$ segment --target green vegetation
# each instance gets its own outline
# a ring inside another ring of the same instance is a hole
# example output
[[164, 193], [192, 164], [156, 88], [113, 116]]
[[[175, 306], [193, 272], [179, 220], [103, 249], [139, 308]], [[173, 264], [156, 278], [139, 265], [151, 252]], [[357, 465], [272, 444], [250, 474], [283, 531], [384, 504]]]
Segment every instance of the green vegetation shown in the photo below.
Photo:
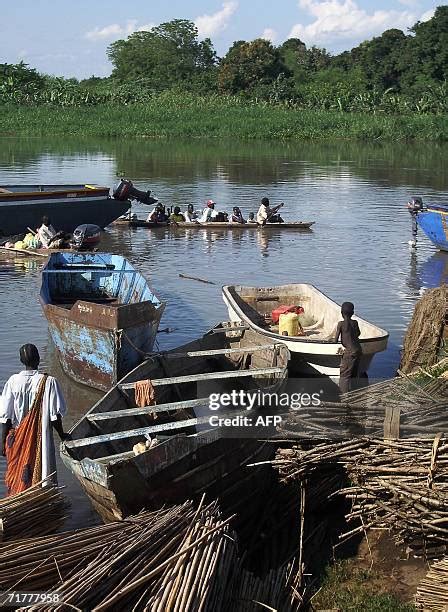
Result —
[[333, 137], [394, 140], [398, 139], [447, 140], [448, 90], [448, 6], [440, 6], [429, 21], [416, 24], [407, 35], [395, 28], [340, 55], [331, 56], [325, 49], [309, 48], [299, 39], [290, 39], [276, 47], [266, 40], [236, 41], [222, 59], [217, 57], [210, 39], [200, 41], [195, 24], [186, 20], [174, 20], [143, 32], [137, 32], [109, 46], [108, 56], [114, 66], [109, 78], [92, 77], [82, 81], [42, 75], [22, 63], [16, 65], [0, 64], [0, 134], [77, 134], [113, 136], [180, 137], [216, 137], [288, 139], [313, 139]]
[[193, 139], [204, 138], [274, 139], [279, 140], [305, 139], [309, 140], [343, 138], [371, 140], [394, 140], [407, 139], [448, 141], [448, 124], [443, 116], [409, 115], [373, 115], [369, 117], [359, 113], [343, 113], [335, 111], [301, 111], [265, 104], [245, 104], [239, 101], [215, 98], [201, 98], [194, 96], [188, 99], [170, 93], [144, 104], [126, 106], [102, 105], [93, 108], [75, 107], [58, 108], [57, 113], [49, 106], [37, 106], [31, 107], [8, 105], [0, 107], [0, 135], [68, 135], [117, 136], [157, 138], [178, 137]]
[[320, 590], [312, 601], [314, 610], [341, 610], [348, 612], [415, 612], [415, 606], [404, 603], [391, 594], [387, 593], [387, 583], [385, 586], [372, 572], [352, 568], [349, 561], [339, 561], [328, 569]]

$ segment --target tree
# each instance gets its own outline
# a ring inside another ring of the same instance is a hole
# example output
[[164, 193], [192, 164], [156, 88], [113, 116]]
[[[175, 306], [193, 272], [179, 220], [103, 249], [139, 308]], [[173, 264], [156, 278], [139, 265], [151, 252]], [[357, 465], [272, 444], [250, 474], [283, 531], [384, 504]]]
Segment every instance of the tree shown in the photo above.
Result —
[[262, 92], [265, 87], [270, 85], [281, 75], [290, 76], [290, 72], [282, 60], [278, 49], [265, 39], [257, 39], [251, 42], [239, 41], [235, 42], [220, 63], [218, 75], [218, 85], [221, 91], [232, 94], [242, 92], [252, 95]]
[[4, 63], [0, 64], [0, 86], [3, 88], [18, 89], [23, 90], [32, 88], [33, 89], [41, 89], [44, 85], [45, 80], [43, 76], [38, 73], [35, 69], [29, 68], [29, 66], [22, 61], [17, 64], [10, 64]]
[[125, 40], [116, 41], [109, 46], [107, 53], [114, 67], [112, 74], [112, 78], [128, 81], [146, 79], [155, 89], [161, 89], [185, 83], [206, 71], [212, 70], [216, 63], [217, 59], [210, 39], [198, 41], [198, 30], [192, 21], [177, 19], [162, 24], [147, 31], [134, 32]]

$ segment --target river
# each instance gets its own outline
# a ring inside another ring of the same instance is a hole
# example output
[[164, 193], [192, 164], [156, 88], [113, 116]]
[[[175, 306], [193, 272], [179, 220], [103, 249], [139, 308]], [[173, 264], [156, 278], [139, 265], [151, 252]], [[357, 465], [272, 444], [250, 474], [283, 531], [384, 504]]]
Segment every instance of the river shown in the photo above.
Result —
[[[313, 232], [180, 232], [156, 231], [110, 226], [104, 236], [101, 249], [125, 255], [150, 281], [152, 288], [167, 304], [161, 327], [174, 328], [174, 333], [158, 335], [161, 348], [169, 348], [195, 338], [227, 315], [220, 293], [221, 284], [245, 284], [264, 285], [298, 282], [312, 283], [336, 301], [354, 301], [357, 313], [390, 332], [388, 349], [374, 358], [369, 374], [373, 378], [392, 377], [397, 367], [403, 336], [417, 299], [424, 289], [448, 280], [448, 254], [440, 253], [420, 234], [417, 251], [411, 251], [408, 242], [411, 238], [410, 219], [405, 205], [410, 196], [420, 195], [428, 202], [447, 202], [446, 163], [448, 145], [357, 143], [240, 143], [230, 142], [66, 139], [0, 139], [0, 184], [29, 183], [97, 183], [112, 186], [120, 175], [132, 179], [137, 187], [151, 190], [164, 204], [186, 206], [187, 202], [199, 207], [212, 197], [224, 211], [238, 204], [244, 213], [256, 212], [260, 198], [267, 195], [273, 203], [286, 202], [282, 214], [285, 220], [315, 220]], [[0, 347], [0, 385], [19, 368], [18, 349], [25, 342], [35, 342], [42, 354], [42, 368], [59, 377], [66, 395], [69, 409], [65, 427], [75, 422], [100, 395], [68, 379], [60, 369], [38, 301], [41, 261], [8, 255], [0, 257]], [[59, 479], [73, 505], [67, 526], [83, 526], [98, 520], [73, 476], [58, 462]], [[216, 284], [204, 284], [179, 278], [179, 273], [207, 278]], [[149, 208], [137, 204], [134, 211], [143, 216]], [[0, 458], [0, 476], [3, 482], [5, 462]]]

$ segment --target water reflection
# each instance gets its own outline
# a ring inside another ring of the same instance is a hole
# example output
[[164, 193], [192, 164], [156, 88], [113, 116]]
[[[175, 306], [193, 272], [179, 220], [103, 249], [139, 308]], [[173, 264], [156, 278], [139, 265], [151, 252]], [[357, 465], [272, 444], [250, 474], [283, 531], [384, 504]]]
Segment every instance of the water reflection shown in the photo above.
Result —
[[[312, 232], [246, 230], [228, 232], [200, 229], [152, 230], [111, 226], [103, 236], [102, 249], [126, 256], [149, 280], [153, 290], [168, 304], [160, 327], [175, 329], [173, 333], [157, 335], [160, 348], [170, 348], [195, 338], [228, 316], [220, 291], [222, 284], [264, 285], [303, 282], [312, 283], [336, 301], [353, 301], [359, 314], [391, 332], [388, 350], [375, 357], [370, 373], [371, 379], [392, 376], [397, 368], [403, 335], [421, 290], [448, 281], [448, 254], [436, 253], [427, 239], [419, 240], [417, 251], [409, 252], [409, 215], [404, 204], [413, 193], [440, 198], [445, 188], [445, 161], [448, 145], [419, 145], [418, 149], [406, 146], [356, 143], [203, 143], [62, 139], [3, 139], [0, 149], [0, 183], [29, 182], [97, 182], [112, 185], [118, 172], [134, 179], [138, 187], [151, 188], [168, 203], [174, 202], [183, 207], [190, 201], [199, 207], [211, 196], [227, 211], [237, 204], [245, 214], [257, 210], [259, 200], [265, 195], [285, 203], [284, 220], [316, 221]], [[0, 301], [3, 315], [0, 326], [0, 386], [14, 372], [19, 370], [18, 346], [31, 341], [39, 347], [43, 358], [42, 368], [59, 377], [69, 404], [69, 420], [77, 420], [96, 399], [98, 394], [67, 379], [60, 369], [54, 349], [48, 342], [47, 327], [38, 300], [42, 261], [9, 254], [0, 255]], [[69, 474], [60, 469], [86, 521], [89, 510]], [[211, 280], [213, 285], [180, 278], [179, 273]], [[149, 207], [135, 205], [135, 212], [146, 217]]]

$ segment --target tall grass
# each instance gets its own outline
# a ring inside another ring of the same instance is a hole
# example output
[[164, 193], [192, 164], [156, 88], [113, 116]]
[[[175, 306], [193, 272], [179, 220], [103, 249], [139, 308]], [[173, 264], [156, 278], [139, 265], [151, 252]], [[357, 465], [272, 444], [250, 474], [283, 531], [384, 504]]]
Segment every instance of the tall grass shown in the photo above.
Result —
[[4, 104], [0, 106], [0, 135], [79, 135], [159, 138], [180, 137], [189, 139], [206, 138], [217, 138], [292, 140], [313, 140], [335, 138], [396, 141], [410, 139], [448, 141], [448, 126], [447, 115], [410, 114], [406, 115], [378, 113], [372, 114], [358, 113], [335, 110], [311, 110], [266, 103], [244, 102], [237, 98], [162, 95], [143, 103], [125, 105], [105, 104], [93, 106], [26, 105]]

